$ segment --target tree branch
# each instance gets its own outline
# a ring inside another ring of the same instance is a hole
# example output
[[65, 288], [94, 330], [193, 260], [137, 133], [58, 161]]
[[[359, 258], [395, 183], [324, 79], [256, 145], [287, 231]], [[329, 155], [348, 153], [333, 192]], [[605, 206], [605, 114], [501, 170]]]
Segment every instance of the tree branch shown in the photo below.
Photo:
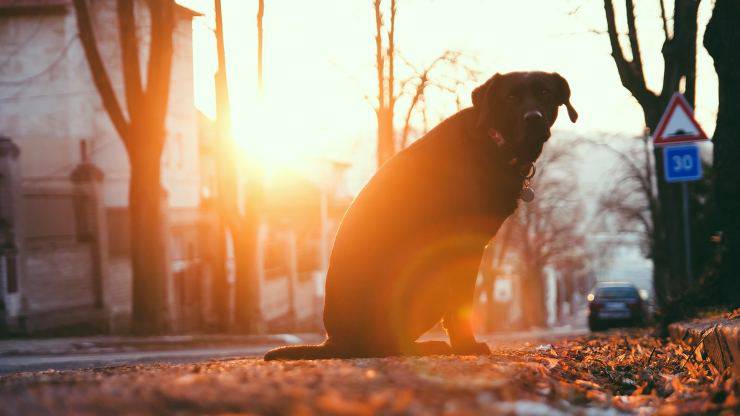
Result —
[[[619, 36], [616, 25], [613, 2], [610, 0], [604, 0], [604, 6], [607, 23], [608, 33], [612, 51], [612, 56], [615, 62], [622, 84], [638, 101], [644, 107], [650, 101], [655, 99], [655, 94], [648, 89], [645, 83], [644, 75], [641, 73], [638, 74], [634, 65], [634, 61], [629, 61], [625, 58], [618, 36]], [[632, 16], [633, 20], [629, 25], [634, 25], [634, 16]]]
[[395, 105], [395, 103], [397, 98], [395, 94], [395, 32], [396, 4], [396, 0], [391, 0], [390, 21], [390, 27], [387, 34], [388, 40], [388, 47], [386, 53], [388, 64], [388, 76], [387, 80], [388, 84], [388, 108], [392, 115]]
[[93, 81], [100, 95], [103, 105], [107, 112], [115, 129], [126, 146], [129, 146], [129, 125], [123, 114], [121, 107], [117, 99], [109, 77], [101, 58], [96, 42], [88, 8], [85, 0], [74, 0], [74, 6], [77, 18], [77, 24], [83, 49], [87, 59]]
[[625, 0], [628, 29], [628, 37], [632, 54], [631, 66], [639, 79], [641, 84], [645, 85], [644, 75], [641, 56], [639, 41], [637, 33], [634, 10], [634, 4], [633, 0]]
[[661, 17], [664, 34], [664, 38], [667, 42], [670, 38], [668, 27], [664, 0], [659, 0], [659, 2], [661, 13]]
[[146, 108], [151, 112], [156, 128], [164, 128], [164, 120], [168, 104], [171, 75], [171, 68], [173, 53], [174, 5], [172, 0], [150, 1], [149, 5], [151, 20], [151, 40], [147, 72], [146, 101]]
[[142, 85], [138, 45], [134, 13], [134, 0], [116, 0], [119, 29], [119, 36], [121, 48], [122, 60], [122, 70], [124, 82], [124, 89], [129, 118], [133, 120], [137, 118], [138, 113], [142, 108]]
[[382, 13], [380, 9], [381, 4], [381, 0], [375, 0], [374, 3], [375, 19], [376, 33], [375, 37], [376, 47], [376, 66], [378, 85], [378, 113], [382, 114], [386, 105], [385, 98], [384, 67], [384, 59], [382, 34], [383, 20]]
[[262, 98], [264, 94], [263, 69], [263, 38], [264, 34], [263, 29], [264, 5], [264, 0], [258, 0], [257, 24], [258, 45], [257, 52], [257, 73], [258, 93], [260, 98]]

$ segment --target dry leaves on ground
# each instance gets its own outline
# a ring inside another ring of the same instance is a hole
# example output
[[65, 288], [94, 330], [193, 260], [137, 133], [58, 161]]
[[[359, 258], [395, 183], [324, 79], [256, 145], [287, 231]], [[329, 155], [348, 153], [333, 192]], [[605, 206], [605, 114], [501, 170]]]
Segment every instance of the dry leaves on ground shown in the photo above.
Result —
[[453, 356], [281, 362], [265, 362], [259, 359], [211, 361], [197, 364], [164, 365], [154, 364], [94, 370], [24, 373], [0, 377], [0, 414], [271, 414], [313, 415], [434, 414], [614, 414], [618, 412], [654, 414], [740, 413], [738, 381], [727, 372], [720, 372], [708, 361], [701, 345], [684, 345], [651, 338], [645, 331], [608, 333], [564, 340], [552, 344], [494, 348], [493, 356]]

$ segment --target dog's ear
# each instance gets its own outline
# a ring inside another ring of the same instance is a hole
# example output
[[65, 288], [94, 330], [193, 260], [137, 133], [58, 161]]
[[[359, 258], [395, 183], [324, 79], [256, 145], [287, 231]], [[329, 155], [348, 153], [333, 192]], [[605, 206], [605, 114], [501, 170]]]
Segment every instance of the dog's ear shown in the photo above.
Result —
[[555, 79], [558, 86], [559, 95], [558, 93], [559, 101], [559, 105], [565, 105], [567, 109], [568, 115], [571, 121], [575, 123], [578, 117], [578, 113], [572, 105], [570, 101], [571, 91], [568, 83], [560, 74], [556, 73], [552, 73], [552, 75]]
[[497, 73], [485, 82], [474, 89], [471, 95], [473, 105], [478, 112], [478, 119], [476, 127], [480, 129], [485, 129], [486, 119], [490, 113], [490, 95], [492, 94], [494, 86], [497, 80], [501, 78], [501, 74]]

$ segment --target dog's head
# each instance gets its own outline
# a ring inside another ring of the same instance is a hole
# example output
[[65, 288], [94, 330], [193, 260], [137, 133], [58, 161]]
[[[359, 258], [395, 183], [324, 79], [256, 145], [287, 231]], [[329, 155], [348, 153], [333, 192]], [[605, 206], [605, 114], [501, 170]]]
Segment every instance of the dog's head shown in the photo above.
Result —
[[472, 96], [473, 104], [478, 113], [476, 129], [486, 134], [493, 128], [502, 136], [505, 143], [522, 162], [532, 162], [540, 156], [544, 143], [550, 138], [550, 128], [557, 118], [559, 106], [565, 104], [571, 121], [575, 123], [578, 114], [570, 102], [570, 89], [566, 80], [557, 73], [533, 72], [514, 72], [505, 74], [496, 74], [473, 91]]

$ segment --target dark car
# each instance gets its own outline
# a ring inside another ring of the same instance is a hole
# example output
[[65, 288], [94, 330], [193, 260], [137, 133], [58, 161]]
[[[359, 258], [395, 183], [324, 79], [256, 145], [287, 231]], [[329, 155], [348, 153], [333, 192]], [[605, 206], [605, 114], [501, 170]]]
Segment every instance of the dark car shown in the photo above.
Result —
[[593, 290], [588, 296], [589, 306], [589, 316], [588, 320], [589, 328], [593, 331], [607, 328], [610, 326], [633, 326], [642, 324], [646, 318], [645, 305], [637, 288], [633, 285], [629, 283], [607, 282], [601, 282], [596, 285]]

